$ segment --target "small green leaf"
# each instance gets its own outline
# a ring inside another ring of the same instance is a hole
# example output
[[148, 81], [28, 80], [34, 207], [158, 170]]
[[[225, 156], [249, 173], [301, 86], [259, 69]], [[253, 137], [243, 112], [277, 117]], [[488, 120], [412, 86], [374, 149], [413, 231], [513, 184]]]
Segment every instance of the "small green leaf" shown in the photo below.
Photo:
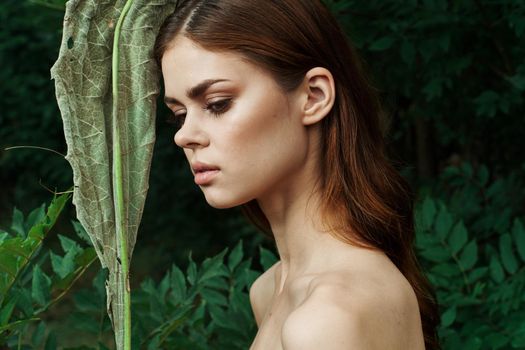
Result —
[[41, 222], [45, 217], [45, 208], [46, 204], [44, 202], [40, 207], [36, 208], [30, 212], [26, 221], [25, 226], [26, 230], [24, 231], [29, 231], [29, 228]]
[[434, 202], [431, 198], [427, 197], [426, 197], [423, 203], [422, 210], [422, 225], [423, 225], [422, 229], [428, 229], [432, 226], [434, 221], [434, 217], [436, 213], [436, 207]]
[[165, 297], [166, 299], [166, 294], [168, 291], [170, 287], [170, 280], [171, 280], [169, 272], [165, 274], [165, 275], [159, 284], [158, 291], [158, 296], [164, 303]]
[[425, 249], [421, 250], [421, 255], [428, 260], [433, 261], [431, 262], [441, 263], [445, 262], [451, 259], [451, 255], [450, 252], [443, 247], [438, 245], [434, 246], [430, 246]]
[[241, 239], [230, 253], [228, 259], [228, 268], [233, 272], [234, 270], [241, 261], [243, 256], [243, 250], [242, 239]]
[[456, 264], [446, 263], [442, 263], [440, 264], [436, 264], [431, 270], [431, 272], [437, 274], [441, 275], [445, 277], [452, 277], [461, 275], [461, 272]]
[[33, 305], [33, 301], [32, 294], [30, 288], [26, 288], [24, 289], [20, 289], [16, 291], [17, 293], [18, 300], [17, 304], [17, 308], [21, 309], [23, 313], [26, 317], [30, 317], [31, 316], [35, 313]]
[[52, 330], [51, 330], [48, 335], [45, 345], [44, 350], [56, 350], [57, 348], [57, 342], [55, 332]]
[[456, 312], [457, 314], [456, 306], [454, 305], [446, 310], [442, 315], [441, 320], [442, 327], [447, 327], [453, 324], [453, 323], [456, 318]]
[[33, 347], [38, 348], [39, 348], [42, 343], [44, 342], [45, 336], [46, 326], [44, 322], [45, 321], [41, 321], [36, 328], [33, 333], [31, 339]]
[[275, 264], [278, 260], [276, 256], [270, 250], [266, 249], [261, 246], [259, 246], [260, 258], [260, 262], [264, 270], [268, 269]]
[[467, 230], [462, 220], [460, 220], [454, 227], [451, 235], [449, 241], [449, 243], [451, 247], [453, 253], [456, 254], [461, 250], [467, 241], [468, 239], [468, 235]]
[[188, 265], [187, 270], [186, 272], [188, 281], [192, 286], [195, 285], [197, 277], [197, 267], [195, 263], [192, 259], [192, 251], [190, 251], [189, 256], [189, 261], [190, 261]]
[[507, 233], [500, 236], [499, 243], [499, 250], [503, 266], [510, 274], [514, 274], [518, 268], [518, 263], [514, 255], [512, 248], [512, 240], [511, 235]]
[[427, 102], [433, 100], [431, 99], [437, 98], [441, 96], [443, 91], [443, 84], [445, 80], [441, 78], [433, 78], [423, 87], [422, 91], [425, 93]]
[[8, 232], [2, 231], [0, 229], [0, 244], [4, 242], [8, 237], [10, 237], [9, 233]]
[[375, 41], [370, 45], [369, 50], [374, 51], [382, 51], [387, 49], [391, 47], [394, 42], [394, 37], [388, 36]]
[[57, 255], [51, 251], [50, 252], [51, 263], [53, 271], [61, 277], [59, 278], [65, 278], [69, 274], [74, 271], [75, 267], [74, 259], [76, 252], [72, 250], [66, 253], [64, 257]]
[[31, 294], [32, 298], [38, 305], [43, 306], [47, 305], [50, 300], [50, 294], [51, 280], [41, 269], [39, 265], [35, 265], [33, 269], [32, 286]]
[[460, 262], [463, 269], [468, 270], [474, 266], [477, 260], [477, 256], [478, 250], [477, 243], [475, 239], [473, 239], [470, 243], [469, 242], [463, 251], [460, 256]]
[[469, 284], [473, 284], [474, 283], [481, 278], [484, 277], [489, 270], [489, 268], [487, 267], [478, 267], [480, 268], [473, 269], [468, 275], [467, 279]]
[[487, 183], [489, 179], [489, 173], [487, 168], [485, 165], [481, 165], [478, 171], [478, 172], [477, 176], [481, 186], [485, 186]]
[[488, 335], [485, 339], [485, 341], [487, 345], [490, 349], [499, 349], [503, 347], [508, 344], [509, 340], [508, 337], [499, 333], [495, 333]]
[[185, 277], [181, 270], [174, 264], [171, 271], [171, 281], [170, 285], [172, 289], [172, 296], [175, 300], [174, 305], [181, 302], [185, 299], [186, 293], [186, 286]]
[[64, 252], [67, 253], [74, 249], [75, 253], [75, 254], [81, 251], [81, 249], [79, 245], [73, 240], [65, 236], [58, 234], [59, 239], [61, 244], [61, 246]]
[[18, 256], [14, 255], [13, 252], [3, 249], [3, 247], [0, 247], [0, 272], [6, 273], [10, 275], [10, 279], [12, 279], [18, 274], [19, 266], [20, 265]]
[[220, 268], [224, 265], [224, 257], [227, 252], [229, 248], [226, 247], [224, 250], [217, 255], [211, 258], [206, 258], [202, 264], [200, 276], [198, 281], [201, 282], [214, 277], [224, 275], [224, 271]]
[[486, 90], [473, 100], [476, 106], [476, 114], [479, 116], [484, 116], [493, 117], [496, 113], [498, 111], [499, 101], [501, 97], [498, 93], [492, 90]]
[[449, 213], [446, 207], [443, 206], [440, 210], [438, 214], [435, 222], [435, 226], [436, 232], [439, 238], [443, 241], [445, 241], [453, 224], [452, 216]]
[[80, 222], [72, 220], [71, 222], [74, 228], [74, 230], [78, 237], [85, 241], [87, 243], [92, 246], [93, 244], [90, 237], [89, 236], [84, 228]]
[[0, 326], [5, 326], [9, 321], [11, 317], [13, 311], [18, 299], [18, 296], [16, 296], [11, 299], [4, 305], [0, 311]]
[[205, 288], [200, 292], [200, 293], [205, 300], [209, 303], [215, 305], [224, 306], [228, 306], [228, 301], [226, 297], [222, 294], [221, 293], [211, 289]]
[[462, 349], [467, 350], [478, 350], [481, 348], [482, 344], [482, 342], [480, 338], [478, 337], [469, 337], [466, 341]]
[[22, 212], [18, 209], [15, 207], [13, 210], [12, 220], [11, 229], [19, 236], [25, 237], [26, 233], [24, 227], [24, 216]]

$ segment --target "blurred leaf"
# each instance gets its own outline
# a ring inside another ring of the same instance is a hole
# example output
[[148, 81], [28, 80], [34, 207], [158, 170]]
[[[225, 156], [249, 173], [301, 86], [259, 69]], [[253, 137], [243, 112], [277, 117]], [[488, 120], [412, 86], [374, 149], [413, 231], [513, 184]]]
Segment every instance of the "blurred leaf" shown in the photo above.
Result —
[[35, 302], [41, 306], [45, 306], [49, 302], [50, 298], [51, 279], [41, 270], [39, 265], [35, 265], [33, 269], [32, 290], [32, 297]]
[[486, 275], [489, 270], [489, 268], [487, 267], [480, 267], [470, 271], [468, 275], [467, 280], [469, 284], [473, 284], [480, 279]]
[[391, 47], [395, 40], [393, 37], [387, 36], [388, 37], [383, 37], [375, 41], [370, 45], [369, 49], [372, 51], [382, 51], [387, 49]]
[[45, 339], [46, 325], [43, 320], [38, 325], [36, 329], [33, 333], [31, 339], [32, 344], [34, 348], [40, 347], [41, 344], [42, 346]]
[[11, 228], [18, 236], [25, 237], [26, 233], [24, 227], [24, 217], [22, 212], [15, 207], [13, 210], [12, 221]]
[[439, 238], [444, 241], [448, 236], [450, 230], [453, 224], [452, 218], [451, 216], [445, 207], [442, 207], [439, 211], [435, 222], [435, 226], [436, 232]]
[[475, 238], [468, 243], [463, 251], [460, 256], [460, 262], [462, 267], [466, 270], [468, 270], [474, 266], [477, 260], [477, 243]]
[[489, 269], [490, 267], [490, 272], [491, 276], [497, 283], [501, 283], [504, 279], [504, 272], [503, 268], [500, 263], [498, 258], [496, 256], [492, 256], [491, 259]]
[[500, 96], [496, 92], [491, 90], [487, 90], [482, 93], [474, 99], [474, 101], [477, 107], [476, 110], [476, 114], [479, 116], [483, 116], [494, 117], [494, 116], [498, 110]]
[[51, 330], [49, 333], [45, 343], [44, 350], [56, 350], [57, 348], [57, 342], [55, 333]]
[[436, 263], [440, 263], [445, 262], [452, 258], [450, 252], [443, 247], [438, 245], [434, 245], [436, 246], [431, 246], [427, 247], [420, 252], [421, 255], [425, 258], [431, 261]]
[[42, 221], [45, 217], [45, 203], [43, 203], [38, 207], [31, 211], [24, 225], [24, 234], [29, 231], [29, 229], [37, 224]]
[[459, 252], [463, 247], [467, 241], [468, 237], [467, 229], [466, 228], [462, 220], [461, 220], [455, 225], [449, 240], [449, 243], [452, 249], [453, 254], [455, 254]]
[[196, 284], [197, 280], [197, 267], [196, 263], [192, 260], [192, 253], [190, 250], [189, 259], [190, 263], [189, 261], [188, 267], [186, 272], [188, 281], [192, 286]]
[[259, 246], [260, 258], [260, 262], [263, 267], [264, 271], [268, 269], [275, 264], [278, 260], [278, 258], [270, 251], [266, 249], [261, 246]]
[[172, 296], [174, 304], [176, 305], [184, 300], [186, 295], [186, 286], [185, 277], [181, 270], [174, 264], [171, 271], [171, 280]]
[[504, 267], [510, 274], [514, 274], [518, 268], [518, 264], [513, 252], [512, 247], [512, 240], [510, 234], [507, 233], [499, 237], [499, 247], [501, 259]]
[[235, 247], [230, 253], [228, 259], [228, 266], [230, 270], [231, 271], [235, 271], [234, 270], [241, 261], [243, 257], [243, 251], [242, 238]]
[[10, 319], [17, 302], [18, 297], [16, 297], [11, 299], [4, 305], [3, 305], [0, 311], [0, 326], [4, 326], [8, 323]]
[[91, 246], [93, 245], [91, 239], [80, 222], [73, 220], [71, 222], [74, 228], [75, 232], [79, 238], [80, 238], [84, 241]]
[[441, 323], [442, 327], [447, 327], [451, 325], [454, 321], [456, 318], [456, 316], [457, 310], [455, 305], [446, 310], [443, 314], [441, 318]]
[[423, 225], [422, 229], [428, 229], [432, 226], [434, 221], [434, 217], [436, 213], [436, 207], [433, 200], [428, 197], [427, 196], [423, 202], [422, 213], [422, 225]]
[[199, 282], [203, 282], [212, 277], [224, 275], [224, 273], [221, 268], [223, 264], [224, 257], [228, 251], [228, 248], [226, 248], [217, 255], [211, 258], [206, 258], [202, 264], [200, 273]]

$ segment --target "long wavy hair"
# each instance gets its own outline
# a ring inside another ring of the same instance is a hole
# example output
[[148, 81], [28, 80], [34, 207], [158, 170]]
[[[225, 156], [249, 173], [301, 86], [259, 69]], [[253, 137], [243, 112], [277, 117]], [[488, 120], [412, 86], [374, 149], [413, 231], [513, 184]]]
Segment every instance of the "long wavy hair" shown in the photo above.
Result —
[[[183, 35], [211, 51], [235, 52], [269, 72], [285, 93], [298, 88], [308, 70], [318, 66], [328, 69], [334, 77], [336, 93], [334, 107], [321, 122], [321, 163], [322, 175], [320, 181], [321, 206], [320, 211], [334, 236], [344, 242], [366, 248], [380, 249], [385, 253], [409, 281], [417, 296], [422, 323], [426, 349], [440, 349], [436, 328], [440, 321], [435, 292], [423, 273], [412, 246], [415, 238], [413, 211], [414, 194], [410, 186], [388, 160], [385, 151], [385, 135], [387, 130], [382, 122], [383, 113], [377, 94], [368, 79], [358, 55], [334, 17], [320, 0], [187, 0], [182, 2], [163, 24], [155, 44], [155, 57], [158, 63], [177, 35]], [[273, 235], [268, 221], [255, 199], [241, 206], [242, 212], [272, 240]]]

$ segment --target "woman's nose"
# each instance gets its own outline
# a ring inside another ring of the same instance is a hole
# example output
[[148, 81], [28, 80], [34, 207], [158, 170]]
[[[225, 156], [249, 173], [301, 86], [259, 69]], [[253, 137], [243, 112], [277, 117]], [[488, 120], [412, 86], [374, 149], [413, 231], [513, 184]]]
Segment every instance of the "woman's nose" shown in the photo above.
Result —
[[201, 124], [198, 120], [198, 118], [185, 116], [186, 118], [183, 124], [179, 130], [175, 133], [174, 137], [174, 141], [179, 147], [184, 148], [189, 148], [191, 149], [199, 147], [204, 147], [208, 145], [209, 141], [206, 133], [203, 129]]

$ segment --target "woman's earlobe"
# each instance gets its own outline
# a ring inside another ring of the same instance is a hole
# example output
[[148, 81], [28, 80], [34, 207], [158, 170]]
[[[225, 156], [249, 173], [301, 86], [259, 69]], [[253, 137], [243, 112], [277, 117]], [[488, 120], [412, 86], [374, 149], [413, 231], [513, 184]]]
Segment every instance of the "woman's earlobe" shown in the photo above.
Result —
[[314, 124], [320, 121], [329, 113], [333, 106], [335, 99], [335, 85], [332, 74], [326, 68], [320, 67], [316, 67], [309, 70], [305, 75], [304, 87], [307, 97], [303, 112], [303, 125], [309, 125]]

